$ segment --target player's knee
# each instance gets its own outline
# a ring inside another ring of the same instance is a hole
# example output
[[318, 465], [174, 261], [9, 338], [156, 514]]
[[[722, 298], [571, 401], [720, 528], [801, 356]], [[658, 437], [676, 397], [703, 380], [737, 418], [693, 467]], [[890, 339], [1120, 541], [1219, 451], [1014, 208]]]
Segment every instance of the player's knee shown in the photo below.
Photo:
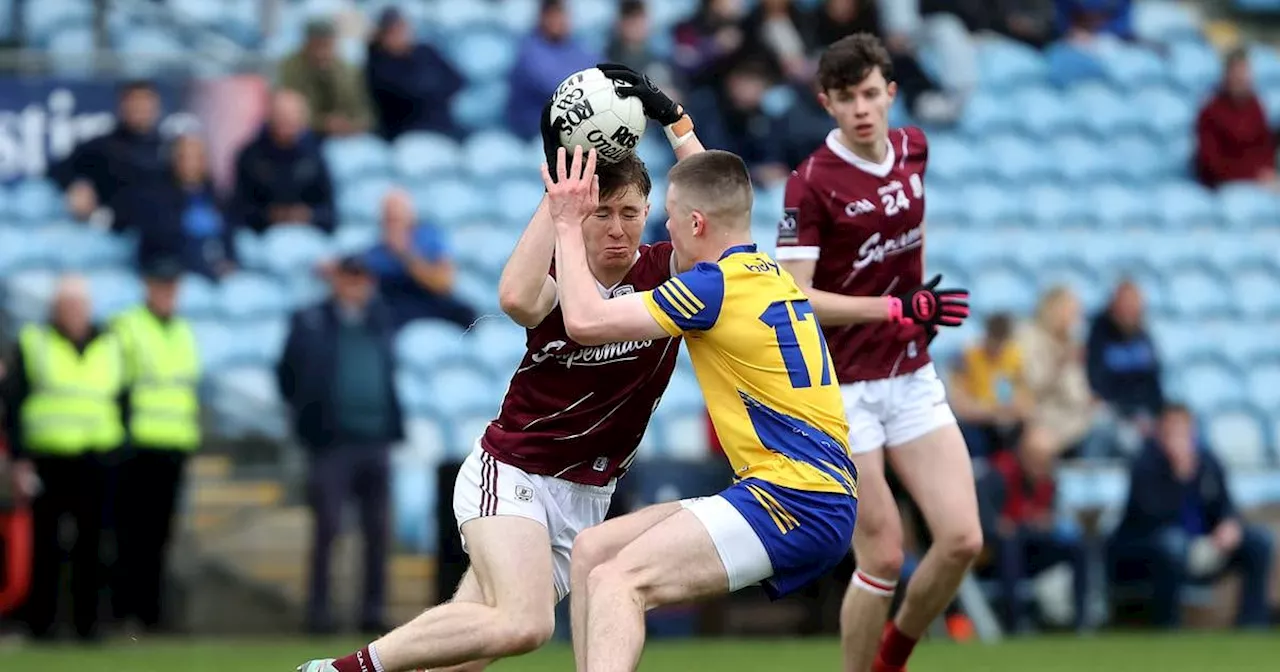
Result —
[[547, 614], [534, 616], [517, 616], [513, 615], [507, 619], [503, 629], [503, 635], [502, 656], [508, 656], [520, 655], [531, 652], [546, 644], [552, 637], [554, 633], [554, 612], [549, 610]]
[[588, 575], [597, 567], [611, 559], [612, 555], [610, 545], [604, 533], [595, 528], [588, 528], [579, 534], [574, 540], [571, 556], [571, 565], [573, 573]]
[[900, 576], [904, 562], [904, 554], [901, 543], [890, 546], [884, 545], [876, 546], [864, 552], [856, 553], [857, 567], [862, 571], [873, 576], [888, 580], [896, 580]]
[[984, 542], [983, 534], [979, 525], [974, 524], [944, 535], [936, 541], [947, 560], [952, 564], [967, 567], [975, 561], [982, 551]]

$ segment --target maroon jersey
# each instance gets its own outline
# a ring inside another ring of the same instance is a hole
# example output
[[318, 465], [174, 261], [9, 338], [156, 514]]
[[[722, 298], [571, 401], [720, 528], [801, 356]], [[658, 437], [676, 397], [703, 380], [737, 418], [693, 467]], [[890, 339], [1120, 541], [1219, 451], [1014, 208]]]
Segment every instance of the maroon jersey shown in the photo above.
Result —
[[[857, 156], [837, 140], [838, 130], [828, 135], [826, 142], [794, 170], [786, 187], [784, 216], [779, 224], [776, 260], [814, 260], [813, 289], [853, 296], [888, 295], [912, 289], [922, 284], [925, 198], [924, 181], [928, 150], [925, 135], [919, 128], [891, 129], [888, 155], [880, 165]], [[823, 328], [840, 383], [889, 378], [917, 370], [930, 362], [923, 329], [884, 322]]]
[[[559, 305], [536, 327], [527, 331], [527, 352], [512, 378], [498, 417], [489, 424], [480, 442], [484, 450], [499, 460], [533, 474], [550, 475], [586, 485], [603, 485], [623, 473], [633, 459], [650, 418], [674, 371], [680, 340], [672, 338], [583, 346], [567, 337]], [[672, 276], [672, 246], [668, 243], [640, 247], [638, 259], [623, 280], [611, 289], [600, 288], [609, 298], [654, 289]]]

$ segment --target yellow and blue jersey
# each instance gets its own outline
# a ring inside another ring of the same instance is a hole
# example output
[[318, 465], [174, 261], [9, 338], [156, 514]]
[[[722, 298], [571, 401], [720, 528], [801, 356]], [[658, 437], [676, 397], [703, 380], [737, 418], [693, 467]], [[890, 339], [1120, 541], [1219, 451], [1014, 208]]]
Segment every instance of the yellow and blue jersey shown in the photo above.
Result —
[[773, 573], [761, 583], [774, 599], [805, 586], [837, 565], [848, 552], [856, 519], [857, 475], [847, 446], [848, 426], [834, 368], [812, 306], [791, 276], [752, 244], [729, 248], [715, 264], [701, 263], [643, 295], [651, 316], [672, 336], [683, 335], [718, 436], [736, 474], [736, 483], [719, 494], [743, 516], [768, 553]]
[[662, 327], [673, 336], [684, 336], [716, 433], [739, 479], [753, 478], [799, 490], [856, 495], [856, 477], [847, 446], [848, 428], [839, 387], [822, 333], [809, 301], [788, 273], [753, 245], [730, 247], [716, 264], [701, 263], [645, 294], [646, 307]]

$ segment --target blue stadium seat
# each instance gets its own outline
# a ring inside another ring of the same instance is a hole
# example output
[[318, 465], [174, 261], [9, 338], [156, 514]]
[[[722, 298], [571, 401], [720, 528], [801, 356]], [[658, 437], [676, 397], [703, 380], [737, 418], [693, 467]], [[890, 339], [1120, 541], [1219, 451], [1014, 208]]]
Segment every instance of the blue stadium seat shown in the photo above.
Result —
[[1224, 276], [1198, 260], [1191, 260], [1178, 265], [1168, 276], [1167, 284], [1170, 294], [1174, 299], [1172, 306], [1179, 315], [1186, 317], [1201, 317], [1222, 315], [1230, 310], [1229, 284]]
[[966, 102], [960, 124], [961, 129], [975, 138], [981, 138], [990, 134], [1003, 132], [1019, 123], [1022, 116], [1017, 108], [1009, 104], [1008, 96], [986, 90], [979, 90]]
[[1243, 387], [1239, 383], [1240, 375], [1225, 358], [1214, 356], [1192, 358], [1177, 369], [1176, 376], [1181, 395], [1193, 409], [1199, 412], [1208, 412], [1226, 405], [1242, 403], [1244, 399]]
[[451, 100], [451, 118], [464, 129], [475, 130], [495, 126], [502, 120], [506, 108], [509, 91], [508, 84], [504, 81], [495, 81], [469, 86]]
[[329, 238], [322, 232], [310, 226], [298, 225], [294, 226], [277, 226], [267, 230], [262, 236], [262, 261], [265, 268], [272, 273], [282, 277], [302, 273], [312, 273], [319, 262], [331, 254], [331, 246]]
[[62, 197], [57, 187], [52, 181], [27, 179], [20, 182], [11, 188], [9, 196], [10, 204], [9, 210], [12, 217], [20, 222], [37, 223], [41, 224], [60, 219], [64, 212]]
[[971, 216], [967, 201], [964, 196], [965, 190], [957, 185], [953, 186], [945, 182], [941, 184], [930, 185], [927, 195], [926, 216], [928, 221], [932, 223], [940, 223], [948, 226], [964, 224], [970, 222]]
[[394, 539], [398, 547], [413, 552], [430, 555], [437, 553], [439, 537], [436, 516], [423, 514], [435, 510], [438, 495], [437, 472], [437, 460], [424, 460], [414, 455], [406, 455], [398, 452], [393, 454], [393, 467], [391, 471], [391, 487], [392, 519], [394, 523]]
[[242, 227], [236, 230], [234, 234], [234, 245], [238, 263], [242, 266], [248, 268], [262, 268], [264, 258], [262, 250], [263, 246], [261, 237], [255, 232]]
[[[127, 74], [137, 77], [154, 75], [168, 69], [180, 69], [190, 52], [175, 32], [158, 27], [134, 26], [122, 23], [117, 30], [110, 30], [113, 46], [121, 57], [120, 66]], [[192, 68], [199, 62], [188, 62]]]
[[446, 365], [437, 368], [425, 375], [431, 390], [431, 405], [441, 414], [446, 417], [459, 417], [465, 414], [474, 414], [483, 409], [487, 411], [496, 411], [500, 403], [502, 390], [496, 386], [488, 375], [474, 367]]
[[478, 322], [469, 336], [471, 348], [487, 366], [496, 379], [509, 378], [520, 365], [526, 350], [526, 331], [504, 315], [483, 319]]
[[382, 234], [380, 226], [370, 222], [345, 224], [338, 227], [332, 237], [332, 245], [334, 253], [339, 256], [362, 253], [369, 250], [380, 243]]
[[396, 337], [395, 350], [397, 361], [408, 370], [426, 373], [444, 364], [469, 357], [473, 344], [467, 338], [459, 327], [451, 323], [435, 320], [415, 320], [402, 327]]
[[1206, 431], [1209, 445], [1229, 470], [1240, 469], [1261, 469], [1272, 465], [1273, 460], [1268, 443], [1268, 429], [1265, 415], [1248, 406], [1221, 410], [1210, 415]]
[[502, 181], [494, 191], [500, 218], [504, 223], [518, 228], [522, 230], [537, 209], [544, 193], [544, 186], [539, 177], [513, 178]]
[[0, 228], [0, 278], [20, 270], [44, 268], [49, 269], [57, 267], [58, 263], [57, 249], [49, 246], [39, 245], [26, 228], [4, 226]]
[[1077, 295], [1087, 310], [1098, 307], [1103, 303], [1110, 289], [1102, 284], [1094, 271], [1082, 263], [1065, 259], [1059, 259], [1046, 263], [1036, 270], [1035, 277], [1042, 292], [1058, 285], [1070, 287]]
[[490, 3], [467, 3], [446, 8], [438, 6], [424, 18], [437, 25], [439, 32], [446, 35], [469, 31], [494, 30], [501, 27], [501, 14], [506, 10], [505, 3], [498, 5]]
[[1253, 44], [1249, 49], [1249, 62], [1255, 84], [1259, 90], [1268, 90], [1275, 89], [1280, 83], [1280, 54], [1272, 47], [1260, 44]]
[[104, 320], [141, 303], [144, 297], [143, 285], [136, 275], [131, 272], [123, 270], [99, 270], [85, 275], [90, 288], [94, 318]]
[[670, 414], [661, 419], [660, 454], [673, 459], [694, 461], [707, 460], [710, 455], [708, 424], [704, 407], [686, 408], [684, 412]]
[[462, 154], [457, 142], [445, 135], [426, 132], [409, 132], [397, 138], [392, 148], [393, 162], [397, 172], [402, 177], [412, 180], [434, 176], [454, 174], [462, 162]]
[[462, 243], [456, 247], [455, 254], [458, 261], [478, 271], [488, 277], [498, 278], [523, 230], [511, 227], [502, 228], [480, 225], [461, 228], [455, 238]]
[[219, 431], [232, 438], [260, 436], [281, 441], [289, 436], [287, 422], [288, 414], [280, 397], [275, 377], [269, 368], [257, 366], [238, 366], [232, 369], [213, 372], [211, 376], [212, 385], [211, 406]]
[[1082, 129], [1083, 111], [1069, 104], [1068, 100], [1055, 89], [1042, 86], [1034, 86], [1017, 90], [1010, 95], [1001, 97], [999, 102], [1003, 108], [1012, 111], [1014, 115], [1011, 125], [1041, 139], [1051, 139], [1062, 133]]
[[1109, 284], [1114, 286], [1121, 276], [1137, 283], [1143, 295], [1149, 312], [1159, 314], [1170, 311], [1172, 302], [1176, 298], [1171, 296], [1168, 290], [1164, 274], [1152, 265], [1145, 261], [1126, 263], [1119, 268], [1116, 277], [1109, 278]]
[[1156, 188], [1150, 198], [1157, 211], [1161, 225], [1167, 228], [1215, 227], [1219, 221], [1218, 202], [1213, 193], [1198, 183], [1186, 181], [1164, 183]]
[[288, 336], [289, 321], [287, 316], [281, 314], [277, 316], [231, 322], [230, 327], [237, 338], [244, 342], [244, 355], [256, 364], [274, 366], [281, 356]]
[[207, 371], [217, 370], [227, 365], [233, 358], [235, 346], [234, 337], [229, 328], [220, 319], [191, 319], [190, 324], [194, 334], [202, 366]]
[[568, 4], [574, 21], [575, 32], [582, 33], [594, 33], [608, 35], [617, 16], [617, 3], [610, 0], [569, 0]]
[[496, 279], [485, 272], [464, 268], [459, 268], [456, 275], [454, 292], [457, 297], [470, 305], [481, 314], [500, 314], [501, 312], [497, 297], [496, 284]]
[[[992, 168], [993, 175], [1006, 183], [1003, 190], [1011, 195], [1028, 182], [1048, 178], [1055, 172], [1055, 167], [1051, 164], [1049, 156], [1034, 142], [1017, 135], [1005, 134], [992, 134], [986, 138], [982, 144], [987, 155], [995, 157]], [[1022, 203], [1024, 213], [1028, 204]], [[1008, 189], [1010, 184], [1015, 189]]]
[[988, 167], [979, 165], [979, 153], [958, 134], [940, 132], [931, 135], [929, 139], [929, 153], [930, 157], [929, 176], [931, 186], [947, 183], [964, 183], [977, 177], [981, 177], [980, 173]]
[[1113, 184], [1103, 184], [1091, 190], [1087, 207], [1092, 208], [1097, 225], [1108, 228], [1117, 228], [1137, 226], [1148, 226], [1157, 221], [1155, 205], [1147, 195], [1133, 189]]
[[1227, 184], [1219, 189], [1221, 220], [1231, 227], [1242, 228], [1254, 226], [1261, 227], [1274, 226], [1280, 216], [1280, 203], [1272, 192], [1252, 185], [1240, 184]]
[[405, 441], [401, 450], [428, 464], [437, 464], [444, 455], [450, 439], [450, 429], [448, 423], [441, 418], [428, 413], [424, 413], [405, 418]]
[[966, 210], [970, 221], [980, 226], [1003, 225], [1014, 224], [1026, 221], [1030, 216], [1030, 204], [1012, 189], [983, 182], [979, 182], [964, 191]]
[[1198, 17], [1189, 7], [1180, 2], [1164, 0], [1149, 1], [1134, 3], [1132, 7], [1132, 18], [1135, 35], [1144, 41], [1153, 43], [1168, 42], [1189, 39], [1200, 38], [1201, 32]]
[[1163, 365], [1176, 369], [1180, 367], [1186, 362], [1211, 355], [1217, 344], [1208, 341], [1192, 320], [1176, 320], [1154, 319], [1150, 322], [1151, 334], [1161, 358]]
[[58, 279], [55, 273], [47, 269], [30, 269], [7, 273], [3, 278], [4, 296], [5, 306], [13, 317], [20, 322], [46, 319], [48, 307], [54, 293]]
[[464, 165], [472, 176], [482, 181], [499, 178], [509, 173], [537, 176], [539, 163], [531, 164], [527, 162], [526, 144], [508, 132], [501, 130], [488, 130], [471, 135], [463, 144], [462, 148]]
[[1231, 295], [1237, 309], [1245, 319], [1251, 322], [1260, 319], [1280, 316], [1280, 274], [1274, 266], [1255, 265], [1243, 268], [1232, 269], [1230, 273]]
[[705, 408], [705, 402], [701, 389], [693, 372], [678, 367], [668, 385], [654, 413], [664, 419], [686, 412], [690, 409], [698, 409]]
[[[1175, 168], [1169, 165], [1168, 159], [1162, 147], [1153, 140], [1138, 134], [1124, 133], [1111, 141], [1113, 156], [1122, 157], [1117, 166], [1122, 177], [1132, 184], [1147, 189], [1150, 183], [1178, 172]], [[1152, 203], [1158, 210], [1160, 203]]]
[[363, 178], [353, 176], [351, 181], [338, 183], [336, 191], [335, 204], [341, 221], [365, 221], [376, 220], [380, 218], [383, 200], [389, 190], [395, 187], [394, 183], [386, 177], [374, 176]]
[[1129, 104], [1139, 113], [1139, 121], [1147, 132], [1158, 140], [1162, 140], [1188, 134], [1197, 113], [1196, 100], [1188, 98], [1185, 92], [1176, 91], [1163, 86], [1149, 86], [1141, 89], [1129, 100]]
[[1169, 73], [1171, 79], [1194, 101], [1215, 87], [1220, 80], [1222, 60], [1220, 54], [1211, 46], [1202, 42], [1181, 41], [1170, 46], [1168, 55]]
[[1151, 82], [1159, 82], [1164, 80], [1166, 76], [1165, 63], [1154, 50], [1143, 46], [1127, 44], [1120, 44], [1111, 49], [1102, 51], [1102, 63], [1109, 80], [1121, 89], [1130, 89], [1134, 86]]
[[1102, 179], [1120, 173], [1116, 163], [1103, 147], [1080, 136], [1068, 135], [1059, 138], [1053, 142], [1051, 152], [1056, 171], [1063, 179], [1077, 184], [1094, 183]]
[[1269, 126], [1274, 127], [1280, 124], [1280, 88], [1276, 88], [1259, 92], [1262, 98], [1263, 105], [1268, 117]]
[[496, 396], [490, 401], [484, 402], [481, 407], [463, 413], [459, 416], [451, 420], [452, 437], [447, 447], [448, 454], [451, 459], [462, 460], [473, 450], [476, 440], [482, 436], [497, 414], [500, 408], [501, 396]]
[[81, 77], [90, 76], [94, 66], [92, 60], [85, 58], [85, 54], [93, 52], [96, 47], [96, 37], [92, 26], [87, 23], [74, 23], [56, 28], [46, 34], [48, 56], [56, 74], [66, 77]]
[[1070, 88], [1066, 94], [1065, 105], [1072, 109], [1080, 110], [1080, 122], [1086, 130], [1099, 140], [1109, 140], [1114, 135], [1142, 127], [1142, 114], [1129, 100], [1129, 95], [1122, 96], [1113, 88], [1100, 82], [1084, 82]]
[[458, 178], [432, 180], [414, 189], [414, 201], [427, 218], [445, 227], [452, 227], [460, 222], [496, 213], [498, 205], [493, 197], [478, 186], [467, 180]]
[[1077, 224], [1090, 218], [1085, 214], [1071, 191], [1056, 183], [1043, 182], [1031, 185], [1025, 192], [1025, 198], [1030, 206], [1030, 220], [1038, 226], [1048, 229], [1057, 228], [1067, 224]]
[[426, 379], [426, 374], [421, 371], [407, 369], [401, 361], [401, 366], [395, 376], [395, 385], [402, 407], [406, 413], [416, 417], [424, 415], [436, 416], [432, 405], [432, 390]]
[[1027, 45], [1005, 38], [993, 38], [978, 42], [978, 56], [983, 88], [998, 92], [1012, 90], [1025, 85], [1042, 83], [1048, 75], [1048, 66], [1041, 53]]
[[392, 157], [390, 149], [385, 141], [369, 133], [355, 136], [329, 139], [322, 146], [323, 156], [335, 182], [341, 184], [357, 179], [389, 176], [392, 168]]
[[248, 272], [236, 272], [222, 279], [218, 292], [222, 314], [232, 319], [239, 320], [266, 317], [276, 317], [286, 314], [291, 306], [290, 298], [280, 283], [269, 276]]
[[219, 309], [219, 287], [206, 277], [189, 273], [183, 278], [178, 290], [177, 303], [177, 308], [180, 314], [188, 318], [206, 318], [213, 317]]
[[955, 257], [951, 256], [944, 251], [936, 253], [931, 245], [926, 247], [925, 277], [930, 278], [937, 273], [943, 275], [942, 286], [948, 286], [967, 287], [971, 286], [970, 276], [967, 269]]
[[23, 15], [23, 23], [26, 40], [37, 46], [44, 45], [55, 31], [64, 26], [71, 24], [88, 24], [93, 16], [93, 3], [87, 0], [64, 0], [57, 2], [25, 2], [20, 5]]
[[501, 30], [478, 29], [455, 35], [446, 42], [449, 59], [467, 79], [473, 82], [485, 82], [505, 77], [516, 60], [518, 45]]
[[[533, 29], [535, 24], [539, 5], [538, 0], [509, 0], [501, 5], [502, 11], [498, 13], [497, 19], [500, 26], [514, 36], [519, 36]], [[663, 5], [659, 3], [651, 8], [651, 16]]]
[[1038, 297], [1037, 289], [1030, 275], [1023, 269], [1012, 263], [984, 264], [980, 268], [975, 268], [971, 276], [971, 290], [974, 297], [981, 302], [983, 312], [1007, 312], [1015, 314], [1027, 314], [1034, 310]]
[[1280, 378], [1280, 357], [1252, 363], [1246, 370], [1247, 382], [1246, 386], [1248, 397], [1252, 403], [1264, 408], [1280, 411], [1280, 385], [1275, 384]]

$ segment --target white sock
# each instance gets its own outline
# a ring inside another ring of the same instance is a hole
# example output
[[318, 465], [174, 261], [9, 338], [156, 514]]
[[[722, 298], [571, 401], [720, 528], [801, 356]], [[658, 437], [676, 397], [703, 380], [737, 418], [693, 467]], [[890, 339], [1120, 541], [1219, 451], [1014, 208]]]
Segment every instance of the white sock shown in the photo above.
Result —
[[859, 569], [854, 572], [851, 584], [860, 589], [880, 597], [892, 597], [896, 590], [897, 584], [897, 580], [890, 580], [876, 577], [868, 574]]
[[374, 643], [370, 643], [367, 647], [370, 655], [371, 662], [375, 672], [385, 672], [375, 647]]

